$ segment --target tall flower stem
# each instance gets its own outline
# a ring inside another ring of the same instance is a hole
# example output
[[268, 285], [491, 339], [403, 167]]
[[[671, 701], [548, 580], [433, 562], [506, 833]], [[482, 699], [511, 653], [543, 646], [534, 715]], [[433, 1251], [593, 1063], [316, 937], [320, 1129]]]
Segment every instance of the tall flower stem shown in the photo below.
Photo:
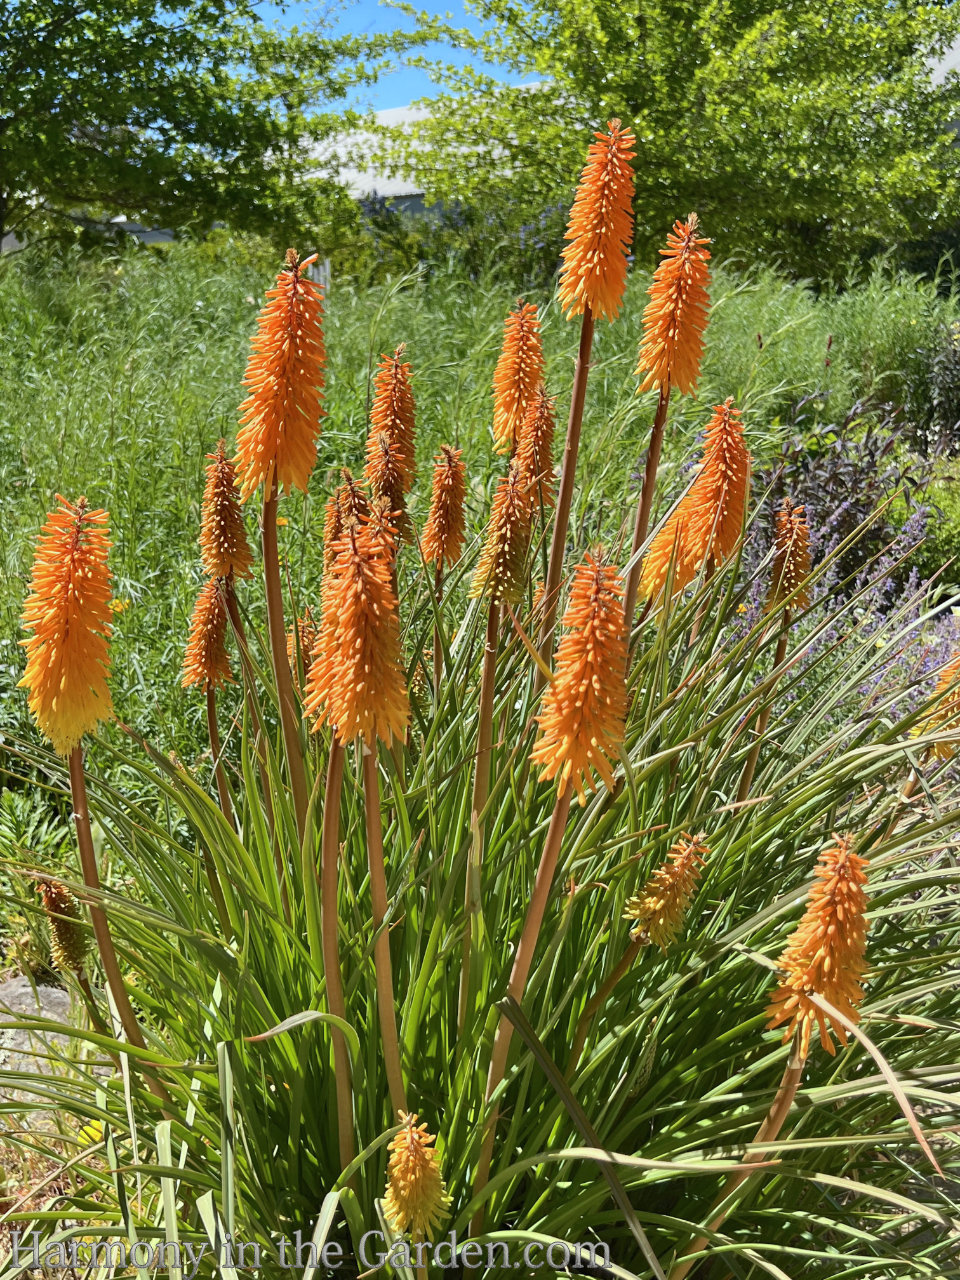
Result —
[[577, 1023], [570, 1056], [566, 1072], [568, 1078], [573, 1074], [579, 1062], [585, 1042], [594, 1018], [620, 981], [630, 969], [643, 947], [643, 943], [635, 938], [629, 942], [614, 969], [585, 1007]]
[[263, 561], [271, 655], [278, 695], [280, 717], [299, 837], [302, 844], [305, 831], [308, 800], [305, 770], [290, 668], [287, 653], [277, 535], [277, 487], [275, 478], [270, 477], [265, 488], [262, 518]]
[[253, 695], [256, 688], [255, 674], [244, 629], [232, 583], [228, 583], [226, 594], [227, 609], [237, 642], [245, 681], [251, 695], [246, 704], [252, 720], [257, 757], [268, 827], [273, 841], [273, 850], [284, 915], [288, 924], [292, 922], [286, 870], [277, 834], [269, 777], [265, 732]]
[[[547, 662], [552, 654], [554, 630], [565, 549], [572, 503], [594, 329], [594, 319], [590, 306], [586, 305], [583, 312], [579, 349], [576, 363], [559, 490], [543, 600], [543, 614], [540, 635], [540, 656]], [[542, 688], [545, 678], [539, 668], [535, 677], [536, 689]]]
[[476, 760], [471, 810], [472, 848], [466, 872], [463, 954], [459, 994], [458, 1033], [463, 1032], [469, 1000], [469, 988], [474, 914], [479, 910], [478, 883], [484, 848], [481, 816], [489, 799], [497, 649], [500, 621], [500, 604], [494, 599], [489, 608], [485, 638], [481, 683]]
[[[793, 1040], [790, 1054], [777, 1092], [768, 1112], [744, 1156], [742, 1163], [746, 1165], [763, 1163], [768, 1153], [755, 1150], [755, 1144], [775, 1142], [788, 1115], [799, 1087], [806, 1058], [800, 1051], [800, 1034], [799, 1029]], [[689, 1256], [700, 1252], [709, 1242], [709, 1236], [700, 1235], [689, 1244], [678, 1257], [668, 1276], [668, 1280], [682, 1280], [700, 1260]], [[729, 1175], [714, 1205], [715, 1209], [731, 1196], [739, 1187], [756, 1174], [748, 1169], [741, 1169]], [[729, 1206], [717, 1214], [709, 1223], [709, 1233], [716, 1233], [730, 1212]]]
[[389, 931], [383, 927], [388, 908], [386, 881], [383, 850], [378, 769], [376, 750], [361, 745], [367, 842], [374, 930], [376, 934], [374, 953], [379, 1017], [384, 1058], [392, 1109], [394, 1113], [407, 1111], [398, 1038], [390, 948]]
[[[100, 957], [120, 1022], [129, 1042], [138, 1049], [146, 1049], [146, 1044], [125, 987], [106, 914], [97, 900], [90, 903], [91, 920]], [[69, 758], [69, 770], [74, 818], [82, 872], [85, 884], [97, 896], [102, 891], [92, 838], [82, 752], [82, 748], [78, 745], [71, 752]], [[150, 1069], [145, 1067], [144, 1074], [146, 1084], [158, 1099], [165, 1103], [170, 1103], [169, 1094]]]
[[[347, 1020], [340, 962], [338, 932], [339, 826], [345, 749], [334, 739], [331, 744], [328, 763], [321, 839], [320, 914], [321, 948], [328, 1010], [334, 1016]], [[344, 1034], [334, 1026], [332, 1033], [338, 1124], [340, 1167], [345, 1169], [354, 1158], [353, 1114], [351, 1070], [348, 1048]]]
[[[636, 516], [631, 552], [631, 558], [635, 557], [647, 536], [670, 397], [670, 384], [660, 388], [658, 403], [647, 453], [642, 489]], [[637, 600], [640, 574], [640, 564], [639, 560], [631, 566], [627, 577], [625, 593], [625, 616], [628, 635], [632, 629]]]
[[[435, 691], [438, 696], [443, 670], [443, 654], [440, 634], [439, 623], [435, 621], [433, 639], [433, 654], [435, 685]], [[435, 571], [435, 580], [434, 585], [435, 589], [436, 607], [439, 611], [443, 597], [442, 593], [443, 587], [443, 574], [442, 563], [438, 561]]]
[[[506, 993], [519, 1003], [522, 999], [531, 968], [557, 864], [573, 793], [571, 785], [567, 782], [557, 797], [508, 985]], [[505, 1015], [501, 1015], [494, 1040], [484, 1100], [489, 1107], [492, 1096], [504, 1078], [513, 1029], [513, 1025]], [[484, 1189], [488, 1181], [499, 1111], [496, 1107], [488, 1114], [473, 1189], [474, 1197]], [[484, 1209], [480, 1207], [471, 1224], [471, 1234], [476, 1235], [483, 1230]]]
[[208, 732], [213, 760], [214, 774], [221, 811], [229, 824], [237, 830], [222, 760], [222, 751], [218, 728], [216, 709], [216, 694], [213, 686], [208, 686], [206, 693], [206, 713]]
[[[747, 800], [753, 780], [772, 709], [775, 682], [768, 692], [766, 700], [760, 712], [755, 729], [755, 740], [745, 764], [737, 795], [737, 803], [742, 804]], [[790, 610], [784, 611], [774, 659], [774, 671], [781, 666], [786, 656], [790, 622]]]

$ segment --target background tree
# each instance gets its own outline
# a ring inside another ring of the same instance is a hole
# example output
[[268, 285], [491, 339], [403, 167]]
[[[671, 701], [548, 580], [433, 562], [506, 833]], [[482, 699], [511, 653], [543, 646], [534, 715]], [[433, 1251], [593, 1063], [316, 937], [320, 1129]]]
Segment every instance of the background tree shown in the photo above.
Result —
[[960, 15], [955, 3], [916, 4], [916, 0], [835, 0], [821, 5], [795, 0], [478, 0], [473, 7], [489, 28], [481, 37], [433, 23], [431, 33], [528, 78], [526, 87], [506, 87], [481, 71], [444, 68], [440, 78], [447, 91], [435, 100], [433, 116], [387, 143], [396, 163], [420, 175], [431, 197], [500, 212], [515, 225], [528, 222], [558, 237], [563, 217], [549, 225], [541, 212], [554, 201], [566, 205], [581, 161], [585, 130], [618, 116], [637, 133], [637, 236], [659, 241], [674, 218], [695, 208], [726, 251], [763, 248], [794, 266], [817, 274], [854, 252], [907, 244], [954, 225], [960, 158], [951, 123], [960, 113], [957, 76], [937, 79], [934, 64], [960, 35]]
[[207, 227], [217, 218], [239, 228], [273, 230], [334, 221], [350, 208], [336, 180], [335, 162], [319, 163], [326, 142], [358, 117], [318, 108], [342, 99], [352, 87], [375, 79], [386, 56], [410, 43], [411, 37], [392, 35], [363, 39], [335, 34], [330, 13], [326, 27], [285, 32], [264, 25], [254, 0], [0, 0], [0, 232], [30, 233], [74, 226], [77, 213], [120, 213], [172, 227]]

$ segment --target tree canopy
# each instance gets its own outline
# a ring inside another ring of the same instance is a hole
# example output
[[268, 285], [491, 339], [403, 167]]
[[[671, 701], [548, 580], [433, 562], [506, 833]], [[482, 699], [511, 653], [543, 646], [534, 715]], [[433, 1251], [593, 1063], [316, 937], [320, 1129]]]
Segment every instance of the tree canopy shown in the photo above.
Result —
[[806, 0], [477, 0], [473, 7], [489, 26], [481, 36], [421, 19], [433, 34], [529, 78], [523, 87], [506, 86], [482, 71], [445, 68], [431, 117], [388, 144], [401, 167], [419, 174], [432, 198], [506, 212], [516, 222], [537, 220], [552, 203], [568, 204], [590, 131], [617, 116], [635, 130], [638, 238], [659, 242], [673, 219], [695, 209], [727, 252], [763, 250], [818, 275], [852, 253], [908, 244], [956, 223], [960, 153], [951, 124], [960, 114], [957, 75], [938, 76], [933, 65], [960, 36], [958, 5], [904, 0], [840, 0], [815, 5]]
[[0, 229], [20, 233], [70, 225], [80, 211], [119, 213], [173, 227], [206, 227], [219, 218], [238, 228], [279, 230], [333, 220], [344, 206], [334, 164], [318, 164], [317, 150], [355, 116], [321, 108], [342, 99], [353, 86], [375, 79], [383, 60], [412, 39], [401, 34], [361, 39], [324, 29], [280, 31], [261, 22], [255, 0], [0, 0]]

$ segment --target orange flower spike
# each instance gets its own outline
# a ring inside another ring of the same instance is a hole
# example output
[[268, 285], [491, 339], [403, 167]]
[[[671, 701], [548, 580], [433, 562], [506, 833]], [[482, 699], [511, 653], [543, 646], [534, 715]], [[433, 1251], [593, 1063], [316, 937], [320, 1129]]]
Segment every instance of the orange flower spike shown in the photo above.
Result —
[[789, 498], [784, 498], [780, 509], [777, 513], [774, 543], [774, 557], [770, 586], [765, 607], [767, 612], [792, 596], [790, 610], [804, 610], [810, 606], [810, 590], [803, 586], [811, 572], [809, 533], [803, 506], [793, 507]]
[[367, 439], [364, 477], [374, 497], [385, 500], [393, 511], [400, 512], [404, 509], [405, 475], [401, 445], [385, 431], [371, 429]]
[[401, 361], [405, 348], [401, 343], [391, 357], [382, 355], [375, 378], [375, 393], [370, 416], [370, 436], [383, 431], [397, 447], [403, 481], [402, 493], [410, 492], [415, 475], [415, 405], [410, 383], [410, 364]]
[[622, 583], [616, 568], [590, 556], [577, 568], [563, 624], [566, 629], [557, 649], [553, 680], [545, 692], [542, 714], [537, 718], [541, 734], [530, 755], [531, 762], [542, 765], [541, 780], [556, 778], [561, 792], [568, 783], [574, 787], [582, 805], [585, 801], [584, 783], [595, 791], [594, 772], [609, 790], [613, 787], [612, 761], [616, 759], [624, 739], [627, 698], [626, 680], [627, 656]]
[[322, 290], [302, 273], [315, 260], [315, 256], [299, 264], [296, 252], [289, 249], [285, 268], [278, 274], [276, 287], [267, 291], [268, 302], [261, 311], [244, 380], [250, 392], [241, 405], [235, 460], [240, 479], [240, 501], [246, 501], [260, 485], [273, 481], [286, 492], [295, 487], [305, 492], [316, 460], [316, 442], [320, 432], [326, 357], [322, 327]]
[[494, 375], [494, 404], [493, 431], [497, 452], [510, 453], [515, 449], [528, 406], [543, 377], [544, 360], [537, 307], [518, 298], [516, 309], [510, 312], [505, 322], [503, 344]]
[[[958, 654], [941, 670], [934, 693], [939, 700], [934, 707], [919, 720], [912, 730], [912, 736], [928, 735], [936, 732], [955, 733], [960, 729], [960, 654]], [[944, 761], [953, 757], [958, 746], [954, 741], [938, 741], [929, 749], [937, 759]]]
[[231, 680], [231, 672], [226, 647], [227, 614], [220, 581], [211, 578], [201, 589], [196, 600], [191, 620], [189, 638], [184, 657], [182, 687], [198, 686], [204, 691], [217, 688], [225, 682]]
[[425, 562], [451, 566], [459, 559], [464, 544], [465, 522], [465, 467], [462, 461], [462, 451], [443, 444], [440, 454], [435, 457], [431, 504], [422, 539], [422, 551]]
[[692, 838], [685, 834], [672, 848], [667, 859], [648, 879], [640, 894], [630, 899], [626, 905], [624, 917], [635, 922], [630, 935], [634, 940], [655, 944], [664, 952], [678, 936], [699, 879], [701, 868], [710, 852], [702, 835]]
[[529, 486], [532, 501], [546, 511], [555, 505], [555, 479], [552, 453], [555, 428], [554, 409], [554, 400], [549, 398], [541, 384], [531, 401], [522, 426], [517, 448], [517, 458], [520, 469]]
[[324, 571], [321, 592], [321, 621], [315, 635], [308, 664], [304, 653], [305, 679], [303, 693], [303, 719], [314, 720], [312, 731], [317, 732], [329, 719], [333, 673], [337, 664], [337, 619], [333, 601], [335, 577], [337, 564], [336, 557]]
[[752, 459], [745, 445], [741, 414], [730, 397], [722, 405], [714, 406], [714, 416], [707, 425], [703, 463], [694, 485], [694, 500], [691, 504], [689, 528], [689, 554], [698, 569], [710, 555], [717, 564], [728, 558], [735, 549], [741, 537], [749, 492]]
[[741, 413], [729, 398], [723, 405], [715, 406], [713, 416], [707, 426], [703, 459], [692, 485], [651, 543], [644, 563], [640, 581], [640, 595], [653, 599], [663, 590], [673, 561], [673, 593], [679, 593], [693, 580], [708, 558], [719, 564], [733, 552], [741, 535], [748, 497], [752, 458], [744, 443]]
[[48, 737], [57, 753], [67, 757], [86, 734], [114, 714], [107, 679], [110, 667], [109, 640], [111, 633], [111, 579], [107, 561], [109, 546], [106, 511], [90, 509], [84, 497], [74, 506], [57, 494], [58, 508], [48, 515], [36, 545], [29, 594], [22, 613], [23, 628], [31, 634], [21, 643], [27, 652], [27, 665], [19, 687], [27, 688], [29, 707], [39, 728]]
[[569, 219], [559, 285], [559, 301], [568, 318], [583, 313], [588, 305], [596, 318], [603, 316], [612, 321], [619, 312], [626, 284], [627, 258], [632, 241], [634, 180], [630, 162], [634, 157], [634, 134], [622, 130], [619, 119], [608, 122], [608, 133], [597, 132], [580, 179]]
[[365, 527], [370, 539], [370, 546], [392, 566], [395, 562], [398, 538], [403, 525], [409, 526], [409, 519], [403, 509], [397, 510], [388, 498], [383, 496], [374, 496], [369, 505], [369, 512], [365, 522]]
[[200, 543], [202, 560], [205, 572], [211, 577], [245, 577], [250, 575], [252, 558], [244, 527], [237, 489], [235, 468], [226, 455], [225, 441], [220, 439], [215, 453], [206, 455], [211, 463], [206, 469], [206, 481], [202, 505]]
[[391, 563], [382, 546], [376, 545], [366, 524], [345, 531], [339, 543], [333, 579], [324, 601], [324, 627], [335, 628], [335, 663], [329, 677], [327, 693], [328, 713], [343, 746], [360, 736], [369, 747], [379, 738], [389, 744], [395, 736], [402, 738], [409, 720], [409, 706], [402, 661], [397, 602], [391, 579]]
[[665, 391], [669, 386], [682, 394], [693, 393], [698, 382], [703, 352], [703, 336], [708, 317], [709, 251], [704, 248], [710, 241], [697, 235], [699, 228], [697, 214], [691, 213], [685, 222], [678, 220], [667, 237], [667, 248], [659, 250], [663, 260], [657, 268], [648, 293], [651, 299], [645, 309], [643, 318], [644, 334], [639, 351], [636, 375], [642, 379], [637, 393], [656, 387]]
[[414, 1114], [400, 1113], [401, 1130], [390, 1142], [386, 1193], [383, 1200], [384, 1215], [392, 1229], [399, 1235], [409, 1231], [414, 1242], [433, 1239], [434, 1232], [442, 1220], [447, 1217], [451, 1199], [447, 1193], [442, 1177], [438, 1153], [432, 1145], [436, 1138], [428, 1132], [426, 1124], [417, 1124], [418, 1116]]
[[847, 1033], [843, 1025], [827, 1015], [809, 998], [812, 993], [822, 997], [855, 1024], [859, 1021], [858, 1007], [864, 995], [861, 983], [865, 967], [867, 898], [865, 892], [867, 860], [855, 854], [851, 838], [835, 836], [837, 843], [820, 854], [804, 914], [777, 963], [785, 975], [769, 1004], [770, 1028], [786, 1022], [785, 1043], [799, 1026], [801, 1033], [801, 1055], [807, 1055], [813, 1024], [817, 1023], [821, 1045], [832, 1057], [836, 1052], [829, 1032], [831, 1028], [843, 1046], [847, 1045]]
[[305, 657], [304, 719], [316, 718], [312, 731], [317, 732], [328, 720], [333, 674], [338, 662], [337, 618], [334, 588], [340, 566], [339, 559], [344, 533], [369, 518], [369, 509], [366, 497], [349, 471], [345, 467], [342, 471], [343, 482], [331, 496], [326, 505], [323, 534], [323, 575], [321, 585], [321, 620], [312, 645], [308, 670]]
[[523, 594], [526, 576], [526, 561], [530, 540], [532, 508], [528, 483], [520, 469], [518, 461], [514, 458], [506, 475], [500, 481], [494, 497], [484, 546], [478, 561], [469, 593], [472, 599], [487, 595], [494, 602], [517, 603]]

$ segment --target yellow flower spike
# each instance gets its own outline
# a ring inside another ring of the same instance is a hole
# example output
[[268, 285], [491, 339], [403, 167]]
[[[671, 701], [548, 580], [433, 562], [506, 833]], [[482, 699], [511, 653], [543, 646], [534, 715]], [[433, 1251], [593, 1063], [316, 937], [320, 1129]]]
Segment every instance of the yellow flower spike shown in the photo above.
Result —
[[650, 877], [639, 894], [628, 900], [623, 916], [635, 922], [630, 932], [634, 941], [656, 944], [663, 952], [676, 940], [697, 885], [703, 864], [710, 851], [701, 835], [692, 838], [685, 834], [672, 848], [666, 860]]
[[392, 1229], [399, 1234], [409, 1232], [414, 1241], [433, 1240], [436, 1229], [447, 1215], [452, 1200], [446, 1191], [440, 1168], [439, 1156], [433, 1145], [435, 1138], [424, 1123], [418, 1124], [418, 1115], [410, 1113], [400, 1113], [401, 1131], [390, 1141], [386, 1191], [383, 1202], [384, 1216]]

